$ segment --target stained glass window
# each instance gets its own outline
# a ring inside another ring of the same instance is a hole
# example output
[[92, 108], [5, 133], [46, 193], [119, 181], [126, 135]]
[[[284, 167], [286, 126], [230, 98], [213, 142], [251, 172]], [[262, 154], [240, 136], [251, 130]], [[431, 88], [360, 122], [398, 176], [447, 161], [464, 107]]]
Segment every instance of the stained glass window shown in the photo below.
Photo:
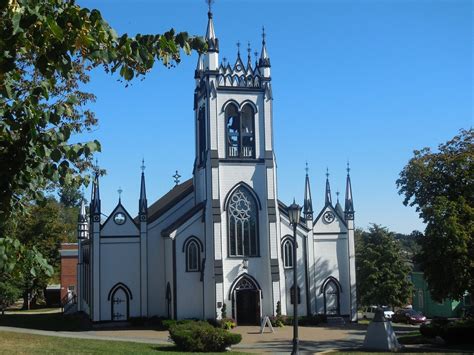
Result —
[[246, 188], [242, 187], [238, 187], [231, 196], [228, 203], [228, 216], [229, 256], [259, 256], [257, 210], [256, 202], [254, 198]]

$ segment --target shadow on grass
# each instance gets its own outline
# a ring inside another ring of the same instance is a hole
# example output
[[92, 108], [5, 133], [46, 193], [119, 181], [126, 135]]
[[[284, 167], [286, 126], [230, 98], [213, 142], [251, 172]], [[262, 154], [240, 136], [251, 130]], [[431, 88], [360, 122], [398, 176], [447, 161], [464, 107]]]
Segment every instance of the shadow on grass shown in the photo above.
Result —
[[59, 313], [45, 313], [41, 314], [29, 313], [21, 313], [0, 315], [0, 326], [4, 326], [20, 328], [54, 331], [83, 331], [92, 329], [90, 321], [82, 315], [64, 315], [58, 312]]

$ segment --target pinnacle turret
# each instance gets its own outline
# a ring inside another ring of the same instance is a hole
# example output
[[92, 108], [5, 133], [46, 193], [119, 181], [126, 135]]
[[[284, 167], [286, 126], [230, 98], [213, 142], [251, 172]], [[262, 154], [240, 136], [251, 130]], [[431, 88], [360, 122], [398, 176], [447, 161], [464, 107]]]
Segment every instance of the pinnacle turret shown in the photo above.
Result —
[[349, 220], [354, 219], [354, 213], [353, 200], [351, 183], [350, 174], [350, 170], [349, 163], [347, 163], [347, 171], [346, 186], [345, 207], [345, 212], [344, 210], [346, 220]]
[[266, 36], [265, 29], [266, 28], [262, 27], [262, 47], [261, 54], [259, 62], [259, 67], [270, 67], [270, 58], [269, 58], [266, 46]]
[[332, 200], [330, 187], [329, 178], [329, 173], [327, 168], [326, 177], [326, 181], [325, 198], [325, 205], [331, 205], [332, 207]]
[[145, 177], [144, 172], [145, 168], [144, 164], [144, 160], [142, 160], [142, 164], [141, 169], [142, 169], [141, 178], [140, 196], [139, 203], [139, 210], [140, 220], [144, 221], [145, 219], [146, 221], [147, 211], [147, 201], [146, 194]]
[[309, 176], [308, 172], [309, 170], [307, 162], [306, 165], [306, 169], [305, 167], [306, 172], [305, 183], [305, 190], [303, 212], [306, 220], [314, 218], [313, 217], [313, 210], [311, 193], [310, 186]]

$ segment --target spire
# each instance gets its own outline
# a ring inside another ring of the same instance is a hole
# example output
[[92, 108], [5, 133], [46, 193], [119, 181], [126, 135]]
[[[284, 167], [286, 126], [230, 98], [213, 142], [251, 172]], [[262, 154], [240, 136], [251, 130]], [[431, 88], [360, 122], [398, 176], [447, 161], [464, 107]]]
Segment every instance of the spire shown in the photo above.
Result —
[[306, 170], [305, 185], [305, 193], [303, 211], [304, 214], [306, 219], [312, 219], [313, 215], [313, 211], [311, 194], [310, 187], [309, 175], [308, 173], [309, 171], [308, 164], [306, 161], [306, 165], [305, 170]]
[[341, 218], [343, 218], [344, 214], [343, 209], [342, 211], [342, 207], [339, 201], [339, 193], [340, 195], [339, 191], [336, 192], [337, 198], [337, 202], [335, 206], [335, 209], [337, 213], [338, 213]]
[[354, 218], [354, 213], [353, 200], [351, 184], [350, 175], [350, 170], [349, 161], [347, 164], [347, 171], [346, 186], [345, 207], [345, 216], [347, 220], [349, 220]]
[[248, 45], [247, 50], [248, 54], [247, 69], [250, 70], [251, 70], [252, 66], [251, 55], [251, 49], [250, 42], [248, 42]]
[[142, 169], [141, 178], [140, 196], [139, 203], [139, 210], [140, 220], [144, 221], [146, 220], [147, 210], [147, 201], [146, 194], [145, 177], [144, 173], [145, 169], [144, 160], [143, 158], [142, 160], [141, 171]]
[[208, 46], [208, 52], [217, 52], [219, 51], [218, 40], [215, 34], [213, 19], [212, 6], [213, 0], [207, 0], [208, 6], [208, 22], [206, 34], [206, 39]]
[[197, 79], [201, 76], [200, 75], [204, 70], [204, 66], [203, 59], [201, 54], [199, 54], [198, 60], [195, 72], [195, 79]]
[[[99, 169], [96, 165], [95, 172], [95, 174], [93, 183], [93, 187], [91, 203], [91, 211], [92, 215], [99, 215], [100, 217], [101, 211], [101, 203], [100, 199], [99, 182]], [[97, 219], [93, 220], [97, 222]]]
[[267, 52], [266, 45], [266, 36], [265, 29], [266, 28], [262, 27], [262, 49], [259, 64], [260, 67], [270, 67], [270, 59]]
[[325, 205], [332, 205], [332, 200], [330, 187], [329, 178], [329, 173], [327, 168], [326, 177], [326, 183], [325, 200]]

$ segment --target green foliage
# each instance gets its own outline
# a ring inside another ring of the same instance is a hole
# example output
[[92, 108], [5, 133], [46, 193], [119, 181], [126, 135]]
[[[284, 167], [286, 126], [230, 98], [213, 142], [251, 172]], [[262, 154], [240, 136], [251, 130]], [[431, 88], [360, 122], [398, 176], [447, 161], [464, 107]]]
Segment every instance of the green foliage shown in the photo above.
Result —
[[8, 307], [16, 302], [19, 298], [21, 294], [21, 290], [19, 289], [15, 283], [10, 280], [6, 281], [7, 280], [3, 281], [0, 281], [0, 310], [3, 312]]
[[221, 328], [228, 330], [230, 330], [236, 327], [236, 323], [233, 319], [229, 318], [223, 318], [221, 321]]
[[474, 129], [463, 130], [451, 140], [438, 146], [438, 152], [432, 152], [428, 147], [414, 152], [414, 156], [403, 169], [397, 182], [400, 194], [404, 195], [404, 205], [415, 206], [426, 225], [426, 230], [420, 240], [421, 249], [416, 259], [419, 263], [429, 286], [430, 293], [435, 300], [440, 301], [446, 298], [461, 299], [466, 290], [472, 294], [474, 293], [474, 146]]
[[240, 334], [233, 334], [224, 329], [214, 327], [206, 322], [198, 321], [181, 324], [176, 324], [169, 329], [170, 337], [179, 349], [184, 351], [203, 352], [221, 352], [225, 351], [227, 347], [239, 343], [242, 338]]
[[281, 316], [281, 301], [277, 301], [276, 309], [276, 313], [277, 317], [280, 316]]
[[226, 302], [225, 304], [224, 302], [221, 308], [221, 318], [223, 319], [227, 318], [226, 306]]
[[399, 306], [405, 305], [411, 294], [412, 285], [408, 280], [410, 269], [405, 258], [401, 252], [400, 245], [394, 238], [394, 234], [388, 231], [387, 228], [374, 224], [366, 232], [356, 231], [356, 273], [358, 297], [360, 305], [365, 306], [376, 305]]
[[469, 319], [467, 320], [459, 320], [452, 322], [433, 322], [429, 324], [424, 324], [420, 326], [420, 333], [424, 336], [429, 338], [433, 338], [439, 336], [445, 340], [447, 344], [474, 344], [474, 340], [472, 336], [474, 333], [474, 319]]
[[82, 8], [73, 1], [53, 0], [13, 0], [0, 2], [0, 142], [0, 237], [4, 234], [4, 225], [14, 211], [23, 208], [25, 202], [43, 199], [43, 190], [48, 186], [87, 183], [87, 170], [91, 168], [92, 153], [100, 150], [99, 142], [70, 143], [69, 138], [75, 134], [91, 130], [97, 123], [95, 116], [87, 107], [96, 97], [79, 89], [90, 80], [87, 73], [94, 68], [100, 66], [107, 72], [116, 73], [125, 81], [144, 76], [158, 60], [170, 68], [181, 61], [181, 50], [188, 55], [192, 50], [205, 51], [207, 46], [201, 38], [189, 36], [186, 32], [177, 33], [172, 29], [163, 34], [150, 35], [118, 36], [97, 10]]

